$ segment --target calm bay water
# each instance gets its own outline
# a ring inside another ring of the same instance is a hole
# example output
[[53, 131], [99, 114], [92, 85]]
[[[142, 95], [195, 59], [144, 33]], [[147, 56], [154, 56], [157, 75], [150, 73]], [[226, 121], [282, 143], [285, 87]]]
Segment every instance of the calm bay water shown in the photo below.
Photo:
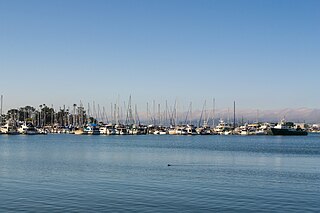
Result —
[[151, 135], [133, 136], [92, 136], [62, 135], [16, 136], [0, 135], [0, 211], [7, 212], [23, 211], [28, 212], [290, 212], [320, 212], [320, 135], [311, 135], [304, 137], [242, 136], [155, 136]]

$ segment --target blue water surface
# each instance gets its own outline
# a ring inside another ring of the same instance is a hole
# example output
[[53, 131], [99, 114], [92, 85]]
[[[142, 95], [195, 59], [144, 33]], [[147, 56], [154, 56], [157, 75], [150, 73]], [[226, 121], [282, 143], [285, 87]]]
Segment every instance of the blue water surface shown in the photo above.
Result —
[[7, 212], [320, 212], [320, 135], [314, 134], [307, 136], [286, 137], [276, 136], [173, 136], [169, 135], [113, 136], [61, 135], [18, 136], [0, 135], [0, 212]]

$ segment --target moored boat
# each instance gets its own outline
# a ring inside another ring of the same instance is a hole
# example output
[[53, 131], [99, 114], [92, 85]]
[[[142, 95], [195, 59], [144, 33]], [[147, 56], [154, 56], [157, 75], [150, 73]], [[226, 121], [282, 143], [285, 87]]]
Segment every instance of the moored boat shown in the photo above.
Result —
[[308, 135], [308, 132], [305, 130], [300, 128], [300, 126], [295, 126], [294, 123], [290, 122], [287, 122], [283, 120], [280, 120], [282, 121], [275, 126], [271, 128], [270, 129], [269, 134], [272, 135], [278, 135], [289, 136], [293, 136]]

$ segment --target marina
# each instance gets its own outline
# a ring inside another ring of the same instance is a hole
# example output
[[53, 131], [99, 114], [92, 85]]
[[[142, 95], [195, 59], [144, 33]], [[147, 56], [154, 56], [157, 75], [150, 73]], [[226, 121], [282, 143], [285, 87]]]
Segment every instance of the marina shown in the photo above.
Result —
[[303, 129], [299, 126], [291, 122], [291, 126], [280, 125], [283, 121], [276, 123], [259, 123], [240, 125], [236, 124], [234, 129], [233, 125], [226, 123], [221, 119], [217, 126], [202, 125], [204, 126], [196, 126], [188, 124], [164, 126], [136, 124], [124, 125], [126, 124], [111, 124], [113, 123], [105, 124], [101, 123], [97, 124], [93, 123], [85, 124], [82, 126], [61, 126], [57, 125], [53, 126], [35, 126], [31, 123], [12, 121], [6, 123], [0, 127], [0, 134], [16, 135], [21, 134], [27, 135], [44, 134], [52, 133], [53, 134], [65, 134], [88, 135], [163, 135], [243, 135], [307, 135], [309, 131], [313, 131], [310, 129]]
[[[136, 106], [133, 111], [130, 95], [128, 104], [121, 108], [116, 104], [111, 106], [110, 120], [108, 117], [105, 108], [101, 111], [99, 104], [97, 111], [94, 101], [91, 107], [88, 102], [88, 108], [84, 107], [81, 101], [78, 107], [75, 103], [72, 109], [64, 107], [57, 111], [55, 109], [44, 104], [39, 105], [39, 109], [29, 106], [21, 107], [17, 109], [10, 109], [6, 114], [2, 114], [3, 96], [1, 96], [0, 134], [16, 135], [21, 134], [29, 135], [53, 133], [51, 134], [58, 134], [97, 135], [198, 135], [295, 135], [306, 135], [310, 132], [316, 132], [320, 131], [320, 127], [311, 124], [287, 122], [284, 118], [278, 122], [261, 122], [257, 121], [250, 123], [241, 121], [236, 118], [236, 110], [234, 101], [233, 122], [231, 122], [229, 117], [227, 122], [222, 119], [216, 119], [215, 109], [209, 110], [206, 109], [206, 100], [204, 103], [203, 108], [198, 118], [192, 117], [192, 102], [187, 112], [178, 113], [176, 101], [170, 111], [167, 102], [165, 110], [161, 113], [159, 103], [157, 114], [155, 108], [156, 105], [154, 101], [152, 114], [147, 107], [146, 118], [141, 119]], [[123, 108], [126, 108], [126, 112], [120, 115], [120, 111], [123, 112]]]
[[24, 1], [0, 0], [0, 71], [0, 213], [30, 212], [35, 213], [98, 213], [102, 212], [121, 213], [221, 213], [320, 213], [320, 101], [317, 88], [319, 84], [320, 50], [320, 0], [297, 1], [287, 0], [250, 1], [182, 0], [149, 1], [145, 0], [48, 1], [38, 0]]

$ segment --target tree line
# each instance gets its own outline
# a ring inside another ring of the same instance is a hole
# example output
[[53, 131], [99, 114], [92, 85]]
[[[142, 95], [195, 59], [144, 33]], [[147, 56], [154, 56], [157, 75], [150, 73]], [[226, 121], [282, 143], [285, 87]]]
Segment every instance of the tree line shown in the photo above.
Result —
[[61, 108], [57, 111], [52, 107], [48, 106], [45, 104], [41, 104], [37, 110], [35, 107], [29, 106], [21, 107], [17, 109], [12, 109], [8, 110], [7, 114], [3, 114], [0, 116], [1, 120], [1, 125], [9, 121], [24, 122], [31, 123], [36, 126], [82, 126], [88, 123], [95, 123], [98, 121], [92, 117], [88, 117], [84, 107], [73, 104], [73, 109], [65, 108], [66, 107]]

